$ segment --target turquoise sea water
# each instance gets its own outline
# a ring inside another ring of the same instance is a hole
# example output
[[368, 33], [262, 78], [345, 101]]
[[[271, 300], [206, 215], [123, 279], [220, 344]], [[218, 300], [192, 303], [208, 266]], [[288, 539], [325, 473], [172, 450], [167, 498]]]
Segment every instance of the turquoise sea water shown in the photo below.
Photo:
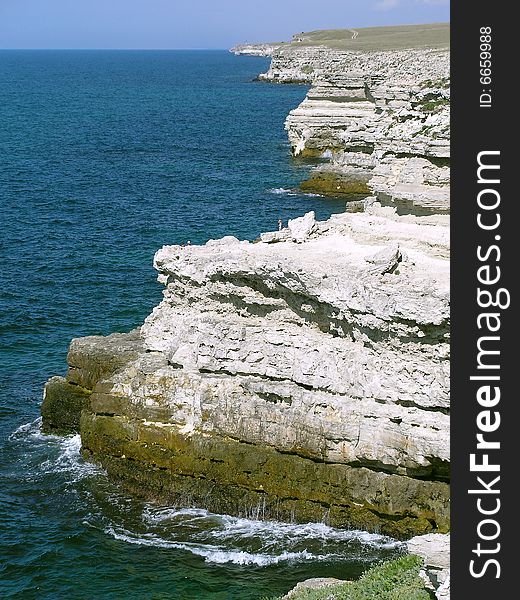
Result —
[[59, 438], [40, 434], [38, 417], [43, 383], [51, 375], [64, 373], [67, 345], [72, 337], [129, 330], [140, 323], [162, 296], [151, 265], [154, 252], [165, 243], [198, 242], [228, 234], [251, 240], [262, 231], [275, 229], [278, 218], [285, 220], [314, 209], [320, 219], [343, 210], [344, 202], [292, 192], [310, 165], [291, 159], [283, 124], [286, 114], [304, 98], [305, 87], [252, 83], [253, 76], [267, 68], [267, 59], [236, 57], [226, 52], [0, 51], [0, 598], [41, 599], [254, 599], [288, 590], [295, 582], [313, 576], [357, 577], [370, 563], [399, 551], [393, 541], [361, 532], [340, 532], [322, 524], [295, 526], [232, 518], [183, 507], [156, 508], [133, 499], [108, 482], [103, 472], [79, 459], [79, 437]]

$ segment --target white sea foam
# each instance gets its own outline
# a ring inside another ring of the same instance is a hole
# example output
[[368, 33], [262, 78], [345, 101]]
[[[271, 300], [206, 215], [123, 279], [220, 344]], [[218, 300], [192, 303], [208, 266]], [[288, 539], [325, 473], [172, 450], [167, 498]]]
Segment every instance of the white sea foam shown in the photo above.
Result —
[[42, 470], [46, 473], [61, 473], [66, 474], [69, 482], [76, 482], [86, 477], [104, 472], [97, 466], [84, 460], [80, 455], [81, 443], [81, 439], [79, 434], [62, 438], [58, 438], [58, 446], [59, 450], [57, 455], [50, 458], [41, 465]]
[[283, 188], [274, 188], [268, 190], [269, 193], [277, 195], [283, 195], [287, 194], [288, 195], [296, 195], [294, 191], [295, 190]]
[[314, 197], [324, 197], [322, 194], [310, 192], [304, 192], [297, 189], [279, 188], [268, 189], [269, 193], [277, 195], [297, 196]]
[[284, 562], [316, 561], [331, 560], [334, 558], [338, 558], [337, 555], [315, 555], [306, 551], [296, 552], [292, 552], [284, 551], [278, 555], [260, 554], [256, 554], [243, 551], [225, 551], [227, 550], [211, 551], [201, 550], [200, 555], [205, 557], [206, 561], [220, 564], [229, 563], [244, 565], [250, 565], [265, 566], [277, 564]]
[[47, 460], [40, 461], [37, 472], [41, 474], [66, 473], [69, 481], [77, 481], [86, 476], [102, 472], [98, 467], [83, 460], [80, 454], [81, 444], [80, 434], [64, 436], [60, 436], [49, 434], [43, 434], [41, 430], [42, 419], [39, 417], [33, 421], [19, 426], [9, 437], [10, 442], [27, 443], [25, 455], [30, 462], [37, 456], [41, 456], [42, 449]]
[[229, 541], [259, 537], [270, 543], [295, 542], [309, 540], [321, 541], [326, 543], [356, 541], [369, 546], [388, 549], [398, 548], [403, 544], [386, 536], [359, 530], [351, 530], [337, 529], [322, 523], [311, 523], [301, 524], [251, 519], [215, 514], [203, 509], [182, 509], [146, 507], [143, 513], [143, 521], [152, 525], [167, 522], [189, 524], [204, 520], [212, 527], [203, 531], [216, 540]]
[[[190, 517], [194, 519], [201, 518], [205, 518], [212, 514], [208, 511], [204, 509], [192, 508], [185, 508], [179, 509], [168, 507], [158, 507], [147, 505], [143, 511], [143, 520], [148, 523], [152, 524], [175, 520], [179, 518], [188, 518]], [[222, 515], [214, 515], [219, 517]]]
[[[362, 531], [336, 529], [324, 523], [299, 524], [260, 520], [263, 513], [263, 506], [252, 507], [248, 514], [249, 518], [216, 514], [203, 509], [163, 507], [146, 504], [141, 515], [141, 524], [136, 527], [124, 522], [128, 513], [125, 498], [118, 496], [110, 501], [112, 506], [121, 504], [119, 513], [124, 521], [97, 524], [101, 529], [118, 540], [132, 544], [183, 551], [201, 557], [208, 563], [264, 566], [290, 562], [323, 561], [339, 561], [354, 557], [358, 560], [372, 559], [379, 550], [399, 550], [401, 543], [387, 537]], [[10, 438], [14, 443], [23, 444], [26, 449], [24, 461], [32, 478], [36, 475], [61, 474], [70, 483], [74, 484], [84, 478], [102, 472], [99, 468], [83, 460], [80, 453], [81, 441], [79, 434], [65, 437], [41, 434], [41, 418], [16, 428]], [[87, 522], [92, 525], [90, 517]]]
[[241, 565], [251, 565], [264, 566], [287, 562], [329, 560], [340, 557], [336, 554], [316, 555], [305, 550], [297, 552], [283, 551], [277, 554], [270, 554], [261, 552], [255, 553], [237, 549], [227, 549], [221, 546], [209, 544], [200, 544], [167, 540], [155, 534], [146, 533], [137, 535], [124, 529], [117, 530], [112, 527], [108, 527], [104, 531], [118, 540], [133, 544], [152, 547], [183, 550], [204, 558], [206, 562], [221, 564], [230, 563]]
[[46, 437], [41, 431], [42, 418], [40, 416], [31, 422], [24, 424], [20, 425], [16, 430], [11, 433], [9, 437], [9, 441], [15, 441], [20, 439], [29, 437], [40, 440]]
[[401, 543], [382, 535], [369, 533], [364, 531], [335, 529], [323, 523], [294, 524], [215, 514], [203, 509], [189, 508], [160, 508], [147, 504], [142, 514], [143, 531], [139, 532], [111, 524], [105, 531], [116, 539], [133, 544], [186, 551], [203, 558], [208, 562], [221, 564], [226, 563], [263, 566], [288, 562], [311, 561], [336, 561], [354, 557], [358, 560], [366, 560], [379, 550], [399, 550]]

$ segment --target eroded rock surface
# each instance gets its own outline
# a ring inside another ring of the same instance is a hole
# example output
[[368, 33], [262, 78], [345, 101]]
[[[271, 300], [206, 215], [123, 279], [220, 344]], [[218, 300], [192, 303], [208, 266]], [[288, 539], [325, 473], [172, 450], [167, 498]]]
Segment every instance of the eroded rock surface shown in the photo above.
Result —
[[448, 528], [449, 428], [448, 363], [449, 276], [447, 216], [398, 217], [393, 209], [374, 204], [363, 213], [335, 215], [326, 222], [316, 222], [311, 212], [275, 238], [253, 243], [229, 237], [192, 247], [166, 246], [157, 252], [154, 264], [165, 287], [164, 297], [137, 334], [73, 340], [69, 354], [69, 381], [93, 390], [80, 423], [84, 455], [104, 464], [110, 474], [134, 490], [167, 502], [187, 502], [230, 513], [250, 514], [261, 505], [263, 516], [304, 521], [325, 519], [334, 525], [378, 530], [396, 537]]
[[[449, 52], [441, 47], [362, 52], [306, 45], [299, 37], [290, 44], [235, 48], [235, 52], [273, 55], [266, 81], [311, 83], [307, 98], [287, 118], [286, 126], [294, 155], [329, 157], [301, 187], [312, 191], [359, 196], [346, 212], [319, 223], [312, 212], [290, 221], [286, 229], [262, 233], [254, 243], [227, 236], [200, 246], [166, 246], [157, 252], [154, 263], [165, 289], [162, 301], [137, 332], [79, 339], [70, 343], [68, 376], [48, 381], [42, 412], [46, 431], [80, 430], [83, 456], [104, 465], [110, 476], [138, 494], [166, 503], [203, 507], [222, 513], [296, 521], [325, 521], [336, 526], [376, 531], [399, 538], [449, 529], [449, 222], [446, 213], [449, 207]], [[437, 593], [449, 592], [449, 577], [439, 583]]]
[[260, 79], [279, 83], [300, 82], [312, 85], [303, 103], [289, 114], [285, 124], [294, 155], [330, 158], [330, 163], [316, 168], [303, 186], [304, 190], [330, 194], [374, 194], [381, 200], [410, 209], [447, 212], [449, 208], [450, 110], [449, 49], [429, 48], [365, 52], [345, 51], [319, 46], [284, 45], [273, 51], [270, 69]]

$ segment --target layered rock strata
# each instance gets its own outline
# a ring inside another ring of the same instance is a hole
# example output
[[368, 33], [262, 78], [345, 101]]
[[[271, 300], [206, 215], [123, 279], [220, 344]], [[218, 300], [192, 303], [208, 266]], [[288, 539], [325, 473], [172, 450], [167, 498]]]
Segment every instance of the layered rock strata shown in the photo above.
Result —
[[[290, 222], [287, 229], [262, 235], [256, 244], [229, 237], [198, 247], [163, 246], [153, 262], [165, 287], [164, 298], [135, 335], [73, 340], [69, 354], [69, 373], [60, 385], [89, 395], [81, 405], [80, 429], [84, 455], [104, 465], [110, 475], [133, 490], [161, 501], [203, 506], [220, 512], [299, 521], [325, 520], [334, 525], [380, 531], [399, 538], [449, 527], [448, 356], [449, 297], [447, 216], [403, 217], [375, 203], [363, 213], [336, 215], [324, 222], [316, 222], [312, 213]], [[56, 407], [52, 384], [47, 385], [45, 404]], [[43, 412], [46, 426], [53, 420]]]
[[325, 521], [335, 526], [373, 530], [399, 538], [449, 529], [449, 222], [445, 214], [449, 208], [449, 55], [447, 49], [349, 50], [306, 44], [305, 35], [289, 44], [235, 47], [236, 53], [273, 55], [265, 81], [308, 83], [312, 86], [303, 103], [288, 116], [286, 126], [294, 155], [331, 159], [314, 170], [302, 188], [331, 194], [371, 196], [348, 204], [350, 212], [316, 223], [313, 212], [291, 221], [284, 230], [263, 233], [254, 243], [227, 237], [196, 247], [166, 246], [157, 253], [154, 261], [165, 296], [140, 329], [130, 333], [74, 339], [69, 348], [67, 377], [53, 377], [46, 385], [42, 412], [46, 432], [80, 431], [84, 456], [103, 465], [111, 477], [137, 493], [164, 503], [200, 506], [222, 513], [297, 521]]
[[404, 211], [424, 211], [447, 212], [449, 208], [449, 171], [450, 151], [449, 136], [450, 62], [448, 49], [410, 49], [362, 52], [337, 50], [322, 46], [285, 45], [273, 51], [270, 69], [258, 78], [269, 82], [311, 84], [311, 88], [302, 104], [290, 113], [286, 121], [286, 127], [294, 156], [330, 158], [330, 163], [316, 168], [302, 189], [328, 194], [370, 193], [377, 196], [380, 201], [394, 204]]
[[139, 328], [126, 334], [115, 333], [109, 336], [91, 336], [72, 340], [67, 357], [68, 370], [66, 377], [55, 376], [48, 380], [44, 387], [43, 398], [41, 409], [42, 419], [42, 429], [47, 433], [66, 434], [79, 431], [82, 410], [90, 410], [90, 399], [93, 390], [98, 381], [105, 379], [142, 354], [144, 350]]

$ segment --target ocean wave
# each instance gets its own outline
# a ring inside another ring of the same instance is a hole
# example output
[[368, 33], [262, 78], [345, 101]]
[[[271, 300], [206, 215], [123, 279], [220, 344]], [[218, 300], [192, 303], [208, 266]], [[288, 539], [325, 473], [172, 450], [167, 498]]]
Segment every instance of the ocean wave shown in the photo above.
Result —
[[[96, 510], [83, 523], [98, 528], [118, 541], [143, 546], [175, 550], [198, 556], [208, 563], [219, 564], [250, 565], [261, 567], [272, 565], [309, 562], [336, 562], [346, 560], [370, 561], [382, 551], [400, 551], [401, 543], [382, 535], [356, 530], [337, 529], [324, 523], [300, 524], [261, 520], [265, 507], [260, 504], [248, 511], [247, 516], [237, 517], [213, 513], [205, 509], [186, 507], [162, 507], [147, 503], [140, 506], [136, 514], [133, 501], [115, 491], [110, 490], [110, 506], [119, 508], [109, 514]], [[33, 482], [49, 475], [58, 475], [69, 487], [83, 479], [103, 472], [100, 468], [83, 460], [81, 456], [81, 439], [79, 434], [64, 437], [42, 434], [40, 417], [17, 428], [10, 436], [11, 441], [22, 449], [20, 468]]]
[[82, 458], [80, 453], [81, 445], [81, 438], [79, 434], [75, 435], [56, 439], [58, 453], [42, 463], [41, 467], [43, 472], [47, 474], [52, 473], [64, 473], [68, 475], [69, 481], [77, 481], [81, 478], [95, 474], [101, 471], [98, 467], [86, 461]]
[[137, 530], [127, 525], [110, 523], [103, 531], [120, 541], [143, 546], [185, 551], [202, 558], [209, 563], [265, 566], [288, 562], [318, 561], [340, 561], [354, 558], [359, 561], [369, 561], [381, 551], [400, 551], [402, 543], [382, 535], [355, 530], [336, 529], [323, 523], [294, 524], [237, 517], [212, 513], [204, 509], [190, 508], [163, 508], [147, 504], [142, 513], [142, 525]]
[[24, 438], [30, 437], [39, 440], [44, 439], [44, 435], [41, 431], [42, 417], [39, 417], [34, 420], [28, 423], [21, 425], [17, 428], [9, 435], [8, 440], [11, 441], [15, 441]]
[[288, 562], [328, 560], [340, 558], [338, 554], [317, 555], [304, 550], [296, 552], [282, 551], [278, 554], [256, 553], [238, 549], [230, 549], [220, 546], [208, 544], [201, 544], [168, 540], [154, 534], [148, 533], [136, 534], [124, 529], [117, 530], [111, 526], [106, 528], [105, 532], [117, 540], [142, 546], [182, 550], [204, 558], [207, 563], [223, 564], [230, 563], [238, 565], [248, 565], [265, 566]]
[[151, 504], [146, 504], [142, 514], [143, 522], [153, 524], [171, 521], [175, 520], [180, 517], [185, 518], [194, 518], [192, 519], [211, 517], [221, 518], [225, 515], [220, 515], [201, 508], [188, 508], [166, 507], [162, 507]]
[[293, 189], [281, 188], [273, 188], [268, 190], [269, 193], [277, 195], [296, 195], [294, 190]]
[[205, 533], [216, 539], [229, 541], [259, 537], [271, 543], [289, 542], [293, 543], [306, 540], [322, 541], [327, 543], [356, 541], [369, 546], [385, 549], [399, 548], [403, 543], [383, 535], [359, 530], [336, 529], [324, 523], [308, 523], [302, 524], [278, 522], [215, 514], [203, 509], [186, 508], [182, 509], [168, 508], [158, 508], [147, 506], [143, 512], [143, 521], [151, 525], [163, 524], [168, 522], [172, 524], [181, 523], [185, 525], [206, 524]]
[[[39, 417], [33, 421], [19, 426], [8, 438], [11, 443], [23, 444], [24, 448], [24, 460], [30, 468], [34, 475], [56, 474], [60, 473], [65, 474], [68, 481], [72, 483], [76, 482], [84, 477], [103, 472], [100, 468], [84, 460], [81, 456], [81, 439], [79, 434], [64, 436], [60, 436], [49, 434], [44, 434], [41, 429], [42, 419]], [[38, 460], [38, 466], [32, 464], [36, 459]]]

